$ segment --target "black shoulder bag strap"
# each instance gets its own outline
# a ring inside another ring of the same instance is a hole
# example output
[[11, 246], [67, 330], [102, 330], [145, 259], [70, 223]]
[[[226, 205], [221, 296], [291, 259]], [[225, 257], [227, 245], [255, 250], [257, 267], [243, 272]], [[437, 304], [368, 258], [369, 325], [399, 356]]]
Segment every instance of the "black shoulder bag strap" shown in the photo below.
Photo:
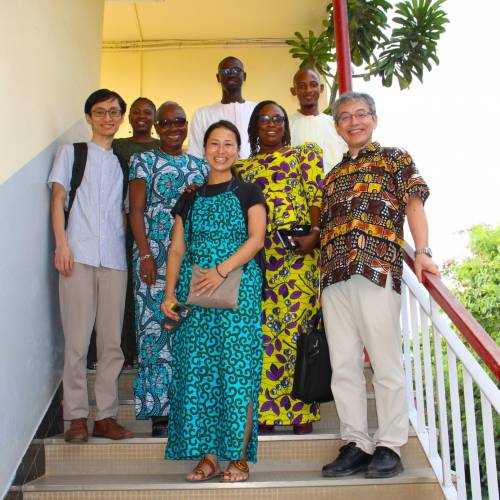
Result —
[[84, 174], [86, 165], [88, 148], [85, 142], [73, 143], [74, 151], [74, 159], [71, 178], [69, 197], [67, 210], [65, 212], [66, 227], [68, 222], [70, 212], [76, 196], [76, 192], [82, 181]]
[[[266, 300], [265, 292], [267, 284], [266, 279], [266, 268], [265, 251], [263, 247], [254, 257], [254, 259], [258, 265], [261, 270], [263, 278], [262, 291], [262, 300]], [[232, 190], [236, 195], [240, 203], [244, 217], [245, 222], [247, 229], [248, 233], [248, 213], [241, 204], [241, 198], [235, 193], [239, 188], [238, 181], [235, 181], [236, 187]]]

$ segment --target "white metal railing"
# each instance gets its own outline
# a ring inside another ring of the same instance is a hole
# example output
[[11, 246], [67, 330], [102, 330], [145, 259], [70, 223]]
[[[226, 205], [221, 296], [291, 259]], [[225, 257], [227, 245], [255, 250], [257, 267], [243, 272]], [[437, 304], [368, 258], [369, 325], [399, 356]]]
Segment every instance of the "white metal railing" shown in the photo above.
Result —
[[[494, 422], [499, 423], [500, 403], [500, 390], [474, 357], [451, 326], [450, 320], [441, 310], [424, 286], [420, 284], [405, 262], [403, 275], [402, 296], [402, 325], [404, 341], [404, 359], [410, 420], [447, 499], [497, 500], [499, 496]], [[480, 462], [486, 463], [481, 486]], [[465, 415], [465, 429], [462, 424], [462, 415]], [[483, 447], [478, 447], [478, 442], [484, 443]]]

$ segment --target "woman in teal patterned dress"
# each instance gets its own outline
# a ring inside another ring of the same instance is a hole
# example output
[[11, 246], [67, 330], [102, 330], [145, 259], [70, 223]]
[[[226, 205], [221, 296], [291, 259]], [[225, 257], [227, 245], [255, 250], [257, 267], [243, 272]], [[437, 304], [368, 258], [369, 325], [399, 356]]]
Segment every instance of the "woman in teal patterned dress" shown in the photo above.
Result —
[[246, 460], [255, 462], [257, 458], [257, 427], [258, 401], [262, 364], [262, 332], [260, 322], [263, 273], [254, 256], [263, 248], [266, 222], [265, 200], [258, 186], [247, 184], [233, 177], [231, 167], [237, 156], [241, 140], [235, 126], [231, 122], [221, 121], [209, 126], [204, 139], [205, 155], [210, 167], [207, 183], [196, 192], [183, 194], [173, 211], [176, 217], [168, 261], [166, 291], [161, 310], [171, 319], [178, 318], [171, 308], [176, 301], [185, 302], [189, 291], [192, 265], [197, 264], [204, 269], [203, 276], [194, 286], [193, 292], [214, 292], [232, 270], [243, 268], [237, 309], [216, 309], [193, 306], [189, 317], [172, 334], [172, 362], [171, 409], [169, 417], [166, 459], [200, 461], [186, 477], [188, 481], [204, 481], [220, 475], [219, 460], [231, 461], [221, 477], [224, 482], [245, 481], [250, 474]]
[[134, 237], [133, 272], [135, 303], [135, 316], [138, 350], [138, 370], [134, 386], [135, 395], [136, 419], [153, 419], [152, 435], [165, 436], [169, 408], [168, 389], [171, 378], [171, 354], [167, 335], [160, 324], [164, 317], [159, 308], [163, 297], [167, 255], [170, 244], [170, 233], [173, 222], [172, 210], [180, 196], [189, 185], [202, 184], [208, 173], [206, 163], [201, 159], [182, 153], [182, 145], [187, 135], [187, 123], [184, 111], [177, 103], [167, 102], [158, 109], [155, 127], [160, 139], [160, 147], [156, 150], [136, 154], [131, 158], [130, 177], [130, 221]]

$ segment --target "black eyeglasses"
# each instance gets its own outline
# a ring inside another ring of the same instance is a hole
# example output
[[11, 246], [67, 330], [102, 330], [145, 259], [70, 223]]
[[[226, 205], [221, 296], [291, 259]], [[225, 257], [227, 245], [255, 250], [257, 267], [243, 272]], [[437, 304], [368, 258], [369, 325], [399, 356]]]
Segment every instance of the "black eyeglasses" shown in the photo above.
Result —
[[224, 68], [220, 69], [220, 73], [224, 76], [228, 76], [232, 75], [236, 76], [240, 75], [243, 71], [243, 69], [239, 67], [231, 67], [227, 68]]
[[160, 127], [160, 128], [164, 128], [171, 127], [180, 128], [186, 125], [187, 121], [186, 118], [183, 118], [179, 117], [173, 120], [169, 120], [165, 119], [156, 121], [156, 125]]
[[275, 125], [279, 125], [283, 124], [285, 120], [284, 116], [280, 115], [276, 115], [271, 117], [270, 115], [259, 115], [258, 120], [259, 124], [267, 124], [271, 122]]
[[116, 108], [105, 109], [103, 108], [96, 108], [91, 111], [91, 115], [98, 118], [102, 118], [106, 116], [107, 113], [111, 118], [117, 118], [122, 116], [122, 113], [120, 109]]
[[373, 115], [374, 113], [368, 111], [362, 110], [358, 110], [352, 114], [350, 113], [343, 113], [334, 117], [337, 122], [343, 123], [347, 123], [351, 121], [355, 118], [358, 120], [364, 120]]

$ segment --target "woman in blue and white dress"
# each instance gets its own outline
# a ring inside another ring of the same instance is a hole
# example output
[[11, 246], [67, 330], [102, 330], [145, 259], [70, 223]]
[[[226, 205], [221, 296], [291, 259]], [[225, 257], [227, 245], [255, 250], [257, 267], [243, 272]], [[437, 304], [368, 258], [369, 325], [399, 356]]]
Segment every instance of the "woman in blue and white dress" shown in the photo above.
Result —
[[170, 403], [167, 396], [171, 379], [171, 349], [168, 336], [160, 325], [164, 317], [160, 310], [160, 305], [163, 298], [167, 257], [170, 241], [170, 233], [174, 219], [170, 211], [187, 187], [194, 184], [201, 186], [208, 174], [208, 168], [204, 160], [182, 153], [182, 146], [187, 134], [187, 122], [184, 110], [177, 103], [165, 102], [157, 111], [155, 128], [160, 138], [159, 149], [133, 155], [130, 164], [130, 221], [134, 237], [133, 276], [135, 303], [135, 316], [138, 350], [138, 370], [134, 386], [135, 395], [136, 419], [153, 419], [152, 436], [166, 436], [166, 426]]

